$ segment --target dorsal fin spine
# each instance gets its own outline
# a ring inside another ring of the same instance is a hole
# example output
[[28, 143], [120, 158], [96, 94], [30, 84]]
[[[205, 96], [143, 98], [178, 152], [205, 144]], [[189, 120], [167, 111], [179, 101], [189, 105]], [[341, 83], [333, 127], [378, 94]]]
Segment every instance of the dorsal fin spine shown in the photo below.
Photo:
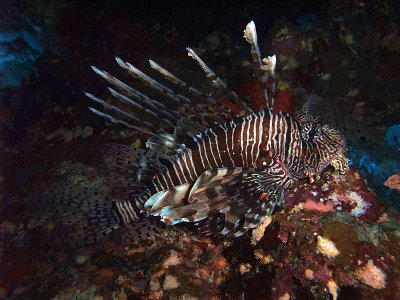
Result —
[[244, 31], [244, 37], [251, 47], [251, 54], [253, 61], [257, 66], [258, 69], [258, 73], [261, 73], [261, 76], [259, 76], [259, 80], [262, 88], [264, 92], [264, 98], [268, 107], [269, 107], [268, 98], [268, 90], [266, 87], [266, 71], [262, 71], [261, 68], [262, 62], [261, 57], [261, 53], [258, 44], [258, 40], [257, 36], [256, 27], [254, 21], [250, 21], [247, 25]]
[[211, 68], [209, 68], [207, 64], [196, 54], [194, 50], [189, 47], [185, 48], [188, 52], [188, 56], [195, 60], [205, 73], [207, 78], [211, 79], [211, 83], [212, 83], [214, 87], [221, 88], [226, 88], [227, 84], [222, 80], [213, 72]]
[[[105, 79], [111, 84], [125, 91], [130, 95], [142, 102], [140, 104], [132, 99], [127, 97], [129, 100], [129, 104], [134, 105], [141, 105], [146, 107], [151, 111], [158, 114], [160, 117], [160, 119], [167, 119], [170, 125], [174, 124], [170, 121], [176, 122], [178, 119], [168, 112], [164, 104], [156, 100], [152, 100], [146, 95], [138, 91], [109, 74], [105, 71], [101, 70], [94, 66], [91, 68], [99, 75]], [[161, 117], [163, 114], [164, 118]]]
[[[206, 63], [196, 54], [194, 50], [189, 47], [187, 47], [188, 55], [190, 57], [198, 63], [198, 64], [203, 70], [206, 74], [206, 77], [210, 79], [211, 81], [212, 86], [222, 89], [228, 97], [231, 100], [237, 105], [238, 105], [240, 109], [244, 109], [247, 113], [251, 113], [253, 111], [252, 110], [245, 106], [243, 104], [238, 98], [237, 94], [233, 91], [229, 90], [226, 83], [218, 77]], [[230, 113], [231, 113], [230, 109], [228, 109]]]
[[[150, 66], [157, 71], [162, 74], [165, 78], [173, 83], [178, 85], [181, 88], [186, 91], [190, 94], [194, 94], [195, 97], [200, 97], [204, 102], [204, 100], [208, 102], [213, 105], [214, 105], [218, 102], [217, 101], [211, 97], [205, 95], [200, 91], [193, 87], [189, 85], [185, 82], [164, 68], [157, 63], [152, 60], [149, 60]], [[182, 99], [191, 103], [191, 100], [186, 97], [182, 95], [178, 94], [178, 97], [183, 97]], [[222, 106], [221, 107], [221, 108], [229, 113], [231, 113], [226, 107]], [[197, 104], [192, 107], [196, 108]], [[207, 110], [211, 112], [211, 110], [207, 108]]]
[[[276, 66], [276, 56], [274, 55], [267, 58], [261, 59], [261, 54], [260, 49], [258, 45], [258, 41], [255, 23], [252, 21], [247, 24], [247, 25], [244, 31], [244, 37], [251, 46], [251, 51], [253, 62], [256, 63], [258, 69], [261, 74], [259, 78], [261, 86], [264, 91], [264, 97], [268, 109], [273, 109], [276, 96], [275, 68]], [[266, 84], [269, 73], [272, 77], [272, 90], [271, 105], [269, 105], [269, 93]]]
[[[133, 121], [141, 123], [142, 125], [145, 124], [147, 128], [155, 129], [152, 124], [147, 121], [144, 121], [144, 122], [135, 116], [125, 111], [124, 111], [113, 105], [109, 104], [101, 99], [89, 93], [85, 93], [86, 97], [87, 96], [96, 102], [100, 103], [102, 105], [107, 109], [118, 112], [119, 113], [130, 119]], [[95, 110], [97, 111], [96, 113], [99, 111]]]

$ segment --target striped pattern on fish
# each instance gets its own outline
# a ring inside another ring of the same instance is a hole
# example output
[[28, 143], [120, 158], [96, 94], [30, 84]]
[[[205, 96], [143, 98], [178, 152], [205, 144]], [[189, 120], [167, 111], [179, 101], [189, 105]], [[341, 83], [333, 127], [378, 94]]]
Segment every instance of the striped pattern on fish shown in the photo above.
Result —
[[[246, 170], [246, 176], [241, 175], [241, 181], [236, 178], [234, 182], [241, 184], [252, 181], [252, 177], [258, 177], [254, 195], [259, 209], [251, 215], [252, 209], [250, 205], [248, 210], [229, 218], [225, 215], [225, 225], [230, 225], [230, 229], [223, 227], [219, 234], [236, 236], [258, 225], [262, 218], [271, 213], [274, 207], [282, 203], [282, 191], [294, 186], [298, 180], [307, 176], [318, 175], [326, 166], [323, 162], [330, 162], [332, 153], [336, 155], [337, 151], [344, 151], [343, 137], [335, 129], [328, 127], [321, 128], [316, 141], [309, 139], [308, 134], [306, 142], [302, 137], [302, 130], [308, 130], [306, 125], [303, 129], [300, 119], [284, 114], [272, 114], [269, 110], [244, 117], [238, 120], [216, 125], [214, 130], [210, 128], [194, 137], [192, 145], [178, 152], [170, 162], [170, 166], [155, 174], [147, 185], [147, 196], [138, 200], [149, 214], [162, 217], [164, 222], [168, 224], [175, 224], [181, 222], [200, 222], [206, 218], [223, 210], [231, 204], [211, 209], [205, 214], [199, 214], [191, 203], [194, 201], [193, 192], [199, 192], [198, 183], [203, 175], [208, 173], [206, 184], [218, 182], [219, 190], [223, 190], [225, 182], [217, 177], [226, 178], [227, 182], [233, 181], [232, 175], [240, 173]], [[209, 186], [209, 190], [206, 196], [207, 200], [217, 202], [221, 197], [225, 201], [239, 201], [246, 197], [236, 190], [229, 195], [240, 199], [226, 199], [217, 192], [218, 188]], [[137, 216], [130, 206], [125, 206], [120, 213]], [[268, 195], [269, 205], [267, 210], [260, 199], [261, 194]], [[237, 227], [240, 221], [247, 212], [247, 223], [241, 229]], [[280, 195], [274, 202], [272, 193]], [[173, 212], [174, 207], [179, 208], [179, 213]], [[228, 170], [236, 170], [230, 174]], [[132, 222], [132, 216], [127, 223]], [[323, 167], [318, 166], [322, 161]], [[319, 140], [327, 142], [321, 144]], [[201, 208], [205, 210], [206, 204]]]
[[[157, 93], [157, 98], [146, 95], [106, 72], [94, 67], [94, 71], [115, 88], [109, 88], [110, 96], [106, 101], [86, 92], [88, 97], [102, 106], [105, 110], [90, 107], [91, 111], [108, 120], [149, 135], [145, 149], [137, 149], [129, 145], [113, 144], [105, 146], [96, 162], [98, 168], [106, 179], [109, 190], [107, 197], [100, 196], [96, 191], [81, 193], [78, 187], [75, 192], [77, 199], [82, 198], [83, 207], [76, 205], [73, 209], [96, 209], [97, 214], [89, 214], [86, 225], [82, 223], [83, 218], [79, 218], [79, 222], [68, 221], [70, 244], [77, 245], [95, 241], [112, 232], [127, 232], [123, 229], [140, 223], [140, 230], [146, 227], [144, 220], [158, 218], [166, 224], [189, 222], [196, 224], [203, 233], [220, 236], [239, 236], [262, 223], [265, 217], [272, 214], [276, 206], [282, 205], [285, 190], [294, 186], [300, 179], [308, 177], [314, 181], [329, 164], [341, 172], [347, 171], [347, 163], [345, 141], [341, 133], [328, 125], [322, 125], [305, 110], [294, 117], [284, 113], [272, 114], [275, 95], [275, 73], [276, 57], [272, 56], [262, 60], [258, 45], [254, 22], [250, 22], [244, 31], [246, 40], [251, 44], [251, 52], [265, 95], [266, 109], [256, 113], [226, 85], [191, 48], [187, 48], [189, 57], [198, 63], [213, 86], [226, 96], [222, 97], [237, 106], [237, 113], [221, 104], [220, 96], [215, 98], [191, 86], [155, 62], [150, 59], [150, 66], [179, 89], [175, 90], [155, 80], [129, 63], [116, 57], [116, 62], [132, 76], [151, 88]], [[42, 203], [49, 203], [50, 195], [65, 206], [68, 196], [62, 188], [57, 188], [49, 195], [44, 195]], [[265, 87], [268, 80], [272, 80], [272, 90], [268, 91]], [[75, 235], [78, 226], [80, 234]]]
[[[272, 167], [264, 157], [260, 157], [260, 153], [271, 151], [277, 154], [276, 159], [282, 162], [292, 172], [285, 177], [293, 177], [298, 178], [303, 166], [298, 158], [302, 152], [302, 146], [300, 134], [300, 125], [293, 117], [282, 115], [275, 115], [267, 111], [247, 116], [237, 122], [233, 121], [219, 125], [214, 129], [208, 129], [194, 138], [194, 147], [188, 147], [177, 155], [168, 169], [155, 175], [150, 191], [152, 193], [171, 188], [175, 186], [194, 181], [205, 171], [218, 168], [255, 168]], [[290, 187], [290, 183], [284, 183], [285, 188]]]

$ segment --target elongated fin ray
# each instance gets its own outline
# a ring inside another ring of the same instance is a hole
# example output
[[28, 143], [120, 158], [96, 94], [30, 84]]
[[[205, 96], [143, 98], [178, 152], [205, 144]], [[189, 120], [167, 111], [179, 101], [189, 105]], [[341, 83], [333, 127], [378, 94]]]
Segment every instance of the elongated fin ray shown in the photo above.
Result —
[[[202, 131], [208, 125], [199, 125], [214, 122], [223, 122], [226, 120], [207, 108], [209, 111], [206, 116], [201, 112], [206, 110], [200, 105], [194, 106], [189, 99], [179, 94], [173, 94], [172, 90], [165, 87], [149, 77], [128, 63], [124, 63], [121, 59], [117, 59], [120, 65], [128, 68], [149, 85], [156, 88], [159, 92], [163, 92], [167, 91], [169, 95], [175, 99], [179, 99], [185, 102], [189, 112], [202, 120], [194, 123], [186, 122], [184, 127], [180, 120], [190, 119], [176, 110], [161, 109], [154, 107], [159, 102], [155, 102], [145, 95], [135, 90], [104, 71], [100, 70], [96, 67], [92, 67], [94, 71], [119, 89], [138, 99], [136, 101], [109, 87], [110, 94], [115, 98], [110, 98], [107, 102], [89, 93], [85, 93], [88, 97], [111, 111], [111, 113], [107, 113], [101, 112], [94, 108], [89, 108], [95, 113], [115, 123], [123, 124], [128, 127], [150, 135], [153, 137], [151, 144], [159, 143], [159, 147], [153, 147], [153, 151], [158, 153], [157, 157], [161, 157], [166, 154], [172, 157], [175, 153], [169, 151], [162, 153], [159, 149], [166, 149], [164, 144], [172, 142], [164, 137], [160, 137], [165, 133], [162, 127], [160, 128], [153, 124], [153, 120], [157, 120], [165, 124], [165, 128], [173, 128], [179, 123], [179, 130], [174, 131], [184, 138], [175, 144], [175, 150], [185, 148], [180, 145], [186, 141], [185, 135], [192, 137]], [[151, 116], [152, 121], [143, 120], [142, 113]], [[175, 136], [172, 141], [179, 140]], [[200, 111], [196, 113], [195, 109]], [[113, 102], [112, 99], [118, 100]]]
[[[265, 172], [252, 169], [235, 168], [231, 169], [222, 168], [206, 171], [199, 177], [193, 186], [187, 184], [177, 187], [178, 190], [173, 189], [159, 192], [151, 198], [145, 203], [145, 207], [149, 214], [156, 216], [160, 216], [165, 223], [170, 224], [174, 224], [182, 222], [198, 222], [200, 228], [207, 225], [207, 218], [215, 215], [215, 223], [208, 223], [209, 226], [219, 228], [221, 232], [214, 232], [214, 234], [219, 235], [239, 236], [248, 230], [254, 228], [260, 224], [265, 216], [271, 214], [276, 205], [280, 204], [282, 200], [282, 193], [277, 193], [281, 188], [277, 184], [267, 184], [274, 181], [274, 176]], [[191, 187], [188, 199], [182, 195], [188, 192], [188, 187]], [[224, 216], [224, 221], [218, 219], [218, 215]], [[267, 193], [265, 198], [260, 197], [263, 193]], [[210, 227], [206, 231], [211, 231]], [[265, 177], [271, 177], [266, 180]]]
[[[118, 101], [105, 101], [89, 93], [85, 93], [88, 97], [104, 106], [107, 109], [111, 110], [112, 114], [101, 112], [94, 108], [89, 108], [95, 113], [115, 123], [119, 123], [128, 127], [153, 136], [150, 132], [154, 132], [163, 133], [166, 128], [175, 127], [179, 119], [183, 119], [189, 115], [195, 115], [200, 116], [204, 123], [213, 124], [208, 122], [220, 123], [227, 120], [210, 109], [209, 105], [214, 105], [215, 100], [202, 94], [201, 92], [188, 85], [183, 81], [150, 59], [150, 64], [152, 68], [157, 70], [166, 78], [188, 92], [190, 96], [196, 95], [206, 100], [207, 105], [195, 104], [187, 97], [174, 91], [150, 77], [131, 64], [116, 57], [116, 61], [121, 67], [140, 80], [185, 109], [185, 113], [168, 108], [157, 100], [153, 100], [144, 94], [138, 91], [102, 70], [92, 66], [92, 68], [96, 73], [121, 90], [127, 93], [130, 97], [119, 92], [109, 87], [110, 94]], [[206, 72], [207, 76], [212, 78], [221, 87], [226, 90], [226, 84], [216, 76], [214, 72], [199, 58], [192, 49], [188, 48], [189, 54], [195, 58]], [[181, 135], [187, 133], [192, 137], [199, 132], [198, 129], [205, 129], [197, 123], [192, 126], [188, 121], [178, 131]], [[251, 113], [252, 110], [238, 100], [236, 93], [230, 92], [229, 94], [234, 103], [241, 109]], [[230, 116], [234, 115], [230, 109], [220, 104], [219, 108], [221, 108]], [[153, 120], [157, 120], [164, 125], [158, 127]], [[147, 120], [140, 117], [142, 113], [149, 116]]]
[[[153, 111], [146, 108], [136, 102], [133, 101], [129, 98], [122, 94], [121, 94], [109, 87], [109, 90], [112, 95], [113, 96], [118, 99], [122, 102], [125, 102], [130, 104], [140, 110], [151, 115], [156, 118], [159, 117], [158, 114]], [[173, 123], [169, 122], [170, 125], [173, 125], [171, 124]]]
[[[130, 121], [126, 121], [111, 115], [102, 112], [94, 108], [90, 107], [88, 108], [96, 114], [115, 123], [121, 124], [127, 127], [149, 135], [148, 144], [149, 151], [146, 154], [146, 158], [141, 162], [144, 163], [147, 161], [148, 168], [141, 168], [138, 172], [138, 176], [145, 176], [145, 174], [151, 174], [151, 172], [155, 172], [162, 171], [162, 165], [158, 162], [159, 158], [170, 160], [176, 155], [178, 149], [185, 150], [186, 146], [181, 142], [180, 142], [176, 136], [164, 133], [155, 133], [157, 130], [149, 121], [142, 121], [133, 115], [126, 112], [114, 106], [109, 104], [97, 97], [89, 93], [85, 93], [88, 97], [101, 104], [107, 109], [115, 111], [128, 118]], [[111, 89], [113, 94], [123, 101], [127, 101], [126, 97]], [[191, 130], [197, 131], [198, 130], [190, 125]], [[132, 121], [136, 121], [138, 125], [132, 124]], [[155, 162], [150, 163], [151, 159]], [[166, 148], [165, 145], [171, 145]]]
[[94, 108], [90, 107], [88, 108], [94, 113], [114, 123], [118, 123], [127, 127], [152, 136], [159, 136], [159, 135], [138, 126], [133, 125], [127, 122], [116, 118], [112, 116], [102, 112]]
[[227, 84], [215, 74], [209, 66], [196, 54], [194, 50], [189, 47], [187, 47], [188, 55], [190, 57], [198, 63], [198, 64], [203, 70], [206, 74], [206, 77], [210, 79], [211, 83], [214, 87], [222, 89], [224, 92], [229, 98], [231, 100], [241, 109], [239, 110], [243, 110], [248, 113], [253, 113], [253, 111], [246, 105], [240, 101], [239, 100], [237, 94], [233, 91], [229, 90]]
[[124, 62], [124, 61], [117, 57], [115, 59], [120, 66], [125, 69], [136, 78], [140, 79], [144, 83], [157, 91], [161, 94], [164, 95], [177, 104], [183, 105], [188, 111], [192, 113], [197, 113], [192, 106], [190, 99], [180, 94], [175, 93], [173, 90], [160, 83], [144, 73], [134, 66], [128, 62]]
[[[140, 124], [144, 127], [149, 128], [154, 130], [155, 128], [153, 124], [147, 121], [144, 121], [140, 119], [134, 115], [130, 113], [106, 102], [99, 98], [89, 93], [85, 93], [85, 95], [93, 100], [98, 103], [102, 105], [107, 109], [114, 111], [129, 119], [131, 121], [136, 122]], [[92, 111], [98, 114], [97, 112], [93, 111], [93, 108], [90, 108]], [[120, 100], [123, 100], [122, 96]]]
[[189, 116], [178, 121], [177, 125], [175, 129], [175, 133], [179, 135], [186, 135], [192, 138], [192, 139], [196, 137], [197, 136], [199, 132], [201, 132], [205, 131], [209, 127], [208, 123], [204, 122], [204, 119], [202, 119], [197, 116], [193, 115], [194, 116]]
[[[94, 113], [114, 123], [118, 123], [127, 127], [149, 135], [160, 139], [163, 140], [174, 143], [176, 145], [177, 149], [185, 149], [185, 146], [179, 143], [177, 143], [166, 138], [159, 134], [157, 134], [152, 131], [150, 131], [138, 126], [136, 126], [120, 119], [116, 119], [116, 118], [112, 116], [102, 112], [94, 108], [90, 107], [88, 108]], [[108, 105], [107, 103], [104, 104]]]
[[253, 61], [260, 67], [262, 63], [261, 57], [261, 53], [258, 44], [258, 40], [257, 36], [256, 27], [254, 21], [250, 21], [247, 25], [244, 31], [244, 37], [246, 40], [251, 46], [251, 53]]
[[189, 47], [187, 47], [188, 55], [190, 57], [196, 61], [206, 74], [207, 78], [209, 78], [211, 81], [214, 87], [226, 89], [224, 88], [227, 88], [227, 84], [214, 73], [211, 68], [209, 68], [207, 64], [196, 54], [194, 50]]
[[[150, 86], [159, 92], [163, 94], [173, 93], [173, 91], [169, 88], [161, 84], [141, 71], [137, 68], [128, 62], [124, 62], [123, 60], [118, 57], [114, 57], [119, 66], [126, 70], [136, 78], [137, 78], [141, 80], [146, 84]], [[175, 98], [170, 98], [176, 102], [180, 102]]]
[[263, 65], [261, 67], [262, 70], [264, 70], [264, 76], [267, 76], [268, 73], [271, 74], [272, 78], [272, 88], [271, 105], [271, 109], [272, 107], [273, 109], [276, 96], [276, 77], [275, 73], [276, 63], [276, 56], [275, 54], [272, 56], [268, 56], [268, 58], [264, 58], [262, 62], [263, 62]]
[[92, 69], [99, 75], [108, 81], [108, 82], [122, 90], [126, 91], [128, 94], [138, 100], [139, 102], [132, 100], [134, 99], [127, 98], [131, 101], [129, 101], [132, 105], [139, 104], [139, 103], [145, 106], [149, 110], [153, 111], [155, 113], [159, 116], [175, 122], [179, 119], [172, 114], [180, 114], [175, 110], [171, 112], [167, 109], [165, 105], [157, 100], [151, 99], [146, 95], [136, 90], [113, 76], [109, 74], [105, 71], [99, 69], [92, 65]]
[[107, 72], [103, 70], [101, 70], [94, 66], [90, 67], [99, 75], [105, 79], [110, 83], [113, 85], [118, 87], [126, 91], [131, 95], [137, 97], [135, 98], [141, 99], [148, 102], [158, 102], [158, 104], [163, 106], [164, 105], [155, 100], [151, 100], [148, 96], [136, 90], [130, 86], [111, 75]]
[[[259, 78], [261, 86], [264, 91], [264, 98], [266, 102], [268, 108], [273, 109], [276, 96], [276, 81], [275, 77], [276, 57], [275, 55], [271, 56], [267, 58], [261, 59], [261, 53], [259, 48], [257, 35], [256, 28], [254, 21], [250, 21], [247, 25], [244, 31], [244, 37], [251, 46], [251, 55], [254, 63], [257, 65], [258, 71], [260, 74]], [[269, 93], [266, 84], [269, 73], [272, 77], [272, 86], [271, 107], [269, 104]]]
[[261, 57], [261, 53], [258, 44], [258, 40], [257, 36], [256, 27], [254, 21], [250, 21], [247, 25], [244, 31], [244, 37], [246, 40], [251, 46], [251, 54], [253, 61], [257, 66], [258, 72], [256, 72], [260, 74], [259, 78], [261, 86], [264, 91], [264, 98], [266, 102], [268, 108], [270, 108], [269, 105], [269, 101], [268, 90], [266, 86], [267, 76], [267, 71], [263, 70], [261, 70], [262, 62]]
[[[210, 105], [214, 105], [218, 102], [217, 101], [211, 97], [205, 95], [200, 91], [193, 87], [189, 85], [185, 82], [177, 77], [173, 74], [152, 60], [149, 60], [150, 66], [154, 69], [160, 73], [168, 80], [177, 85], [181, 88], [189, 93], [189, 94], [202, 99], [204, 101]], [[204, 106], [202, 105], [195, 105], [195, 109], [200, 111], [204, 110]], [[231, 113], [226, 107], [222, 106], [221, 108], [230, 113]], [[206, 109], [209, 106], [205, 106]], [[212, 112], [211, 110], [208, 111]]]
[[[157, 91], [161, 94], [165, 96], [182, 106], [187, 110], [189, 114], [198, 115], [204, 117], [203, 111], [201, 106], [194, 105], [190, 99], [183, 95], [175, 92], [171, 89], [160, 83], [144, 73], [134, 66], [128, 62], [123, 61], [117, 57], [116, 60], [119, 65], [126, 70], [136, 78], [138, 78], [144, 83]], [[222, 120], [215, 113], [211, 112], [208, 116], [217, 120], [218, 121]], [[224, 107], [221, 107], [226, 111], [231, 114], [230, 110]], [[164, 73], [169, 72], [164, 69]], [[173, 80], [178, 80], [175, 76]], [[180, 115], [181, 119], [184, 116]]]

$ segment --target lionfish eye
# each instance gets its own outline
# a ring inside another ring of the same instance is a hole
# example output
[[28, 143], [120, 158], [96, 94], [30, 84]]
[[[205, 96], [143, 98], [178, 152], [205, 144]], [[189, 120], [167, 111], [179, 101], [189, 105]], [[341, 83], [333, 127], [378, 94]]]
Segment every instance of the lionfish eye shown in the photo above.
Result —
[[303, 125], [302, 132], [301, 134], [303, 139], [308, 141], [308, 142], [312, 141], [317, 132], [315, 126], [310, 122], [308, 122]]
[[316, 131], [313, 127], [312, 129], [308, 131], [308, 140], [309, 142], [313, 140], [313, 139], [316, 134]]

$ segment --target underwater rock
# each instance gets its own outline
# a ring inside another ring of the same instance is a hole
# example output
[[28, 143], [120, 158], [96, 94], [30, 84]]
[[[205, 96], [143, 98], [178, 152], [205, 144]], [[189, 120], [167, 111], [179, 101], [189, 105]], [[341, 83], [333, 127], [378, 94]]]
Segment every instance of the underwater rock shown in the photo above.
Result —
[[34, 25], [27, 19], [19, 15], [15, 10], [3, 3], [0, 7], [0, 89], [9, 86], [18, 87], [28, 74], [33, 70], [34, 64], [43, 51], [44, 47], [41, 41], [42, 35], [40, 28]]
[[391, 146], [398, 151], [400, 151], [400, 124], [399, 124], [391, 126], [387, 129], [386, 134], [384, 140]]
[[272, 219], [272, 217], [271, 216], [267, 216], [259, 226], [255, 228], [252, 232], [251, 243], [252, 245], [256, 245], [257, 243], [264, 235], [265, 230], [267, 226], [271, 223]]
[[277, 22], [272, 30], [272, 37], [271, 46], [275, 51], [277, 55], [278, 59], [280, 59], [283, 57], [292, 57], [302, 46], [303, 36], [301, 32], [292, 23], [285, 21]]
[[327, 285], [328, 289], [332, 296], [333, 300], [336, 300], [338, 296], [339, 288], [336, 282], [332, 280], [329, 280]]
[[252, 266], [248, 263], [246, 264], [240, 264], [239, 271], [241, 275], [243, 275], [248, 272], [249, 272]]
[[268, 264], [274, 261], [274, 260], [270, 254], [267, 254], [265, 253], [260, 249], [254, 251], [254, 257], [258, 260], [259, 260], [261, 264]]
[[88, 258], [87, 256], [83, 255], [79, 255], [75, 258], [75, 262], [79, 265], [82, 265], [86, 263]]
[[333, 204], [333, 202], [329, 201], [325, 202], [327, 203], [320, 202], [316, 203], [313, 201], [309, 199], [304, 203], [302, 204], [302, 208], [305, 209], [312, 210], [316, 210], [322, 212], [329, 212], [334, 211]]
[[68, 143], [75, 139], [80, 138], [86, 138], [92, 135], [93, 133], [93, 127], [89, 126], [80, 126], [81, 125], [78, 126], [72, 130], [62, 127], [51, 133], [46, 136], [46, 139], [50, 141], [51, 140], [56, 138], [60, 140], [62, 140], [66, 143]]
[[16, 287], [20, 287], [20, 284], [24, 282], [25, 277], [31, 273], [32, 269], [32, 262], [26, 259], [24, 255], [19, 249], [15, 249], [10, 255], [4, 256], [2, 254], [2, 267], [0, 273], [0, 293], [6, 296], [4, 298], [9, 296], [12, 291], [16, 293]]
[[[354, 169], [350, 168], [346, 175], [341, 176], [327, 172], [322, 175], [320, 179], [310, 184], [304, 184], [289, 192], [285, 199], [287, 203], [292, 203], [278, 213], [272, 216], [271, 224], [265, 230], [264, 236], [259, 243], [262, 248], [254, 251], [254, 256], [257, 260], [256, 264], [242, 276], [261, 276], [252, 271], [265, 265], [265, 257], [270, 257], [268, 266], [281, 270], [270, 277], [272, 285], [271, 295], [264, 294], [265, 298], [278, 299], [282, 297], [300, 297], [298, 293], [302, 288], [308, 291], [307, 299], [311, 297], [319, 298], [326, 297], [330, 294], [332, 298], [337, 299], [349, 292], [366, 296], [370, 296], [370, 285], [360, 285], [360, 281], [368, 282], [374, 286], [376, 291], [385, 290], [379, 287], [390, 285], [394, 289], [384, 294], [389, 298], [400, 293], [399, 289], [395, 288], [400, 269], [398, 263], [394, 264], [394, 260], [389, 257], [400, 250], [399, 237], [392, 234], [398, 229], [396, 225], [388, 226], [388, 214], [382, 214], [383, 209], [380, 201], [368, 188], [365, 182]], [[370, 204], [361, 215], [354, 213], [354, 208], [359, 207], [355, 204], [361, 199]], [[333, 199], [329, 205], [327, 199], [335, 193], [348, 193], [347, 198], [340, 199], [334, 204]], [[376, 263], [374, 267], [368, 266], [371, 259]], [[389, 242], [387, 233], [396, 240]], [[338, 210], [338, 204], [342, 205], [342, 211]], [[372, 281], [371, 273], [377, 275]], [[286, 276], [293, 278], [290, 280], [282, 278]], [[384, 226], [376, 221], [386, 222]], [[390, 284], [387, 278], [393, 278]], [[280, 240], [277, 245], [273, 240]], [[290, 275], [286, 269], [291, 268]], [[390, 265], [391, 270], [384, 268]], [[379, 298], [381, 294], [373, 294]], [[325, 210], [325, 204], [330, 207]], [[278, 248], [279, 256], [275, 254]]]
[[322, 20], [314, 13], [309, 13], [299, 17], [296, 21], [296, 22], [299, 26], [299, 28], [303, 33], [311, 29], [319, 26], [320, 24], [321, 26]]
[[295, 209], [302, 209], [315, 210], [326, 213], [333, 211], [340, 211], [347, 212], [361, 220], [371, 223], [376, 222], [381, 215], [380, 205], [377, 197], [368, 187], [366, 183], [360, 176], [357, 171], [351, 167], [345, 176], [326, 173], [322, 175], [323, 180], [316, 181], [309, 185], [304, 184], [294, 189], [293, 193], [288, 194], [285, 199], [286, 203], [292, 205], [301, 204]]
[[97, 287], [95, 286], [91, 286], [88, 288], [83, 290], [79, 289], [67, 289], [69, 290], [59, 292], [53, 299], [56, 300], [72, 299], [87, 300], [92, 300], [90, 299], [97, 300], [101, 300], [104, 298], [101, 296], [97, 294], [99, 293], [96, 293]]

